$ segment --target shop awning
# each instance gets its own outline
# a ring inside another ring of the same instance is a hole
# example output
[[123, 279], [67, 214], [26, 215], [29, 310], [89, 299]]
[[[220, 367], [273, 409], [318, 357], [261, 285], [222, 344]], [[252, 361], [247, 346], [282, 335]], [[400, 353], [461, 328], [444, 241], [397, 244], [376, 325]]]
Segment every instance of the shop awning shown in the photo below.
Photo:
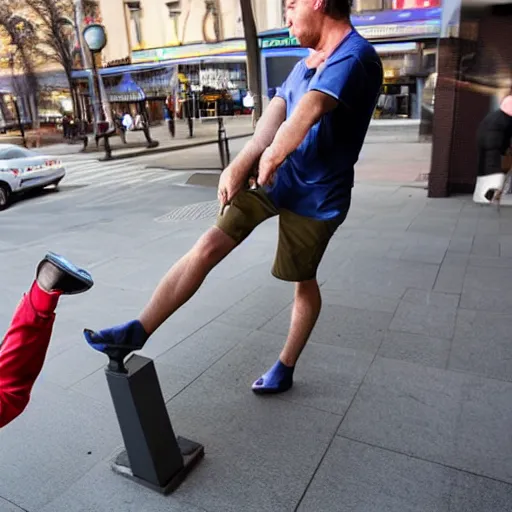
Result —
[[143, 90], [133, 79], [130, 73], [124, 73], [121, 80], [118, 85], [107, 89], [107, 92], [110, 102], [137, 102], [146, 100], [146, 95]]

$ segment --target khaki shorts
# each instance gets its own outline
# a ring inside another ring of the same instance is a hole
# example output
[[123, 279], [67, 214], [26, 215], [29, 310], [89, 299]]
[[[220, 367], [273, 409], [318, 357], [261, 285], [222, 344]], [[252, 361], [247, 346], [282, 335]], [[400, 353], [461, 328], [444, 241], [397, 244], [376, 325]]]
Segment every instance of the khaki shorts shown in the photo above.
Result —
[[272, 274], [277, 278], [285, 281], [298, 282], [310, 280], [316, 278], [317, 270], [329, 242], [335, 232], [345, 219], [346, 214], [335, 219], [323, 221], [298, 215], [286, 209], [277, 209], [263, 190], [257, 190], [242, 190], [225, 210], [223, 214], [218, 216], [216, 226], [239, 244], [262, 222], [274, 216], [279, 216], [279, 236], [277, 252], [272, 270]]

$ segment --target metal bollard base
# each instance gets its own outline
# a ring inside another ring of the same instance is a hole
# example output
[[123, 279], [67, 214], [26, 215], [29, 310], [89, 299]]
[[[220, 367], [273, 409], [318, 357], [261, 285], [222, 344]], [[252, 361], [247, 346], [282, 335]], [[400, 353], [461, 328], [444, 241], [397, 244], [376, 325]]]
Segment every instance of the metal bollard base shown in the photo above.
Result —
[[150, 489], [157, 492], [166, 495], [176, 490], [184, 480], [188, 474], [204, 456], [204, 446], [200, 444], [179, 436], [176, 439], [183, 458], [183, 467], [170, 479], [168, 483], [161, 487], [133, 475], [129, 461], [127, 451], [123, 449], [113, 460], [111, 466], [114, 472]]

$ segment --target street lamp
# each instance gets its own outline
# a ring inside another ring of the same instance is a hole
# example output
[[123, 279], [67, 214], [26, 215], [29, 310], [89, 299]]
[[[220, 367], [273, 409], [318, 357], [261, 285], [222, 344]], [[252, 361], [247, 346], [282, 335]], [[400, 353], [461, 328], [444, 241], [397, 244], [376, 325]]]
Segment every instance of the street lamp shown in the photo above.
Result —
[[105, 159], [111, 159], [112, 153], [109, 140], [108, 123], [104, 118], [104, 113], [101, 107], [102, 99], [98, 73], [96, 65], [95, 55], [103, 50], [107, 43], [107, 36], [104, 26], [100, 24], [94, 23], [87, 26], [83, 31], [83, 37], [91, 54], [93, 77], [93, 85], [92, 92], [94, 97], [93, 102], [94, 107], [95, 127], [96, 140], [102, 136], [104, 137], [106, 154]]

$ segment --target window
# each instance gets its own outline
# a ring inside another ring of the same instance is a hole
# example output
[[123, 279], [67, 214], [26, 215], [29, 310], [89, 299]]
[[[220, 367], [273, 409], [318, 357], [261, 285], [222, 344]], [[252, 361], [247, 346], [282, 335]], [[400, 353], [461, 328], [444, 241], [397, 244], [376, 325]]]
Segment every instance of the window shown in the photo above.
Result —
[[174, 33], [174, 39], [175, 43], [179, 44], [183, 43], [182, 42], [179, 35], [179, 18], [181, 14], [181, 1], [179, 0], [172, 1], [166, 2], [166, 5], [170, 19], [173, 33]]
[[178, 16], [181, 14], [181, 0], [176, 0], [167, 2], [166, 3], [168, 10], [170, 18]]
[[130, 32], [132, 47], [136, 48], [140, 48], [143, 44], [142, 32], [141, 23], [141, 8], [140, 1], [136, 1], [134, 2], [130, 1], [125, 3], [130, 13]]
[[385, 9], [384, 0], [354, 0], [353, 5], [353, 12], [356, 13], [368, 11], [379, 11]]
[[1, 151], [0, 152], [0, 160], [8, 160], [28, 157], [33, 156], [30, 152], [21, 148], [8, 148], [8, 149]]

